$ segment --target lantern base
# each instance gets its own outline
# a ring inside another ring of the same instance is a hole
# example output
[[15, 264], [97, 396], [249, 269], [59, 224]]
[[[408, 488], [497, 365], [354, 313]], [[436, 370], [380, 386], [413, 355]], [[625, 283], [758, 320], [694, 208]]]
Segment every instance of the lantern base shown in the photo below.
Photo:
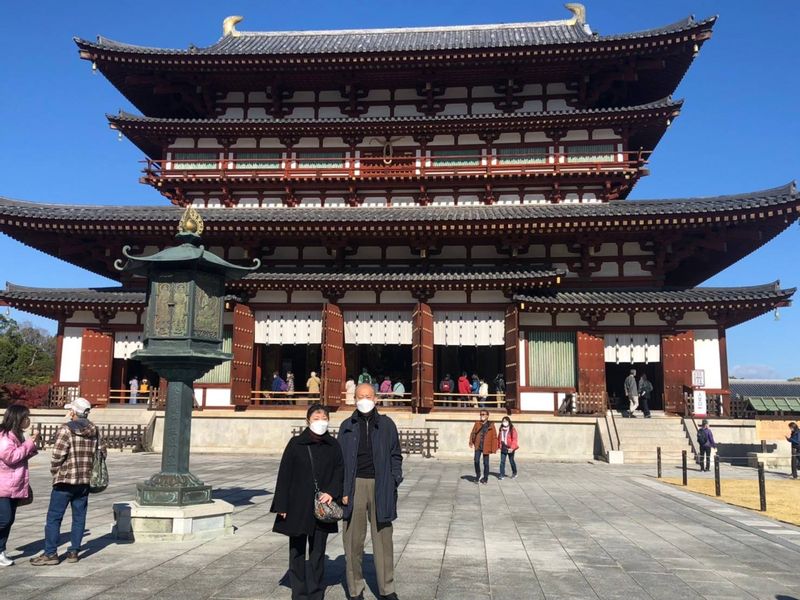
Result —
[[154, 475], [147, 481], [137, 484], [137, 503], [142, 506], [171, 506], [176, 507], [210, 503], [212, 499], [212, 487], [205, 484], [191, 473], [180, 474], [166, 473], [159, 473]]

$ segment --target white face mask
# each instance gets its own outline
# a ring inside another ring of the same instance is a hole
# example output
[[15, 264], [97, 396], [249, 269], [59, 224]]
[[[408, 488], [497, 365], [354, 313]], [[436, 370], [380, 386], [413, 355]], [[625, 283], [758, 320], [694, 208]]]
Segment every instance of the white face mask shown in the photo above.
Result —
[[322, 435], [326, 433], [328, 429], [329, 424], [329, 420], [316, 420], [310, 422], [309, 427], [314, 434], [318, 435]]
[[509, 423], [507, 422], [503, 422], [502, 425], [503, 428], [507, 428], [509, 427]]
[[363, 414], [369, 413], [374, 409], [375, 405], [374, 400], [370, 399], [360, 399], [356, 402], [357, 410]]

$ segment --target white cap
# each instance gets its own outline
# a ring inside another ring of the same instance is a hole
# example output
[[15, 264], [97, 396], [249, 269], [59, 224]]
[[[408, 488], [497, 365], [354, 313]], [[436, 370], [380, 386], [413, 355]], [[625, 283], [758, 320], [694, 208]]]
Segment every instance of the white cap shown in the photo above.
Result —
[[89, 412], [92, 407], [90, 402], [84, 398], [78, 397], [73, 401], [64, 405], [64, 409], [70, 410], [76, 413], [76, 414], [83, 415]]

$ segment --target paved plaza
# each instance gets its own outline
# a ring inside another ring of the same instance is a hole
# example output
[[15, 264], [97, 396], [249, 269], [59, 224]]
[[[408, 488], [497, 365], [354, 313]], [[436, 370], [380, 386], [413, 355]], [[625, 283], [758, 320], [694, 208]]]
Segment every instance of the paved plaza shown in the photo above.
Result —
[[[478, 486], [470, 481], [471, 462], [415, 458], [405, 460], [405, 481], [400, 489], [400, 518], [395, 525], [396, 589], [401, 600], [617, 598], [690, 599], [756, 598], [787, 600], [800, 597], [800, 529], [655, 481], [652, 467], [520, 462], [521, 477]], [[285, 575], [288, 562], [287, 538], [272, 533], [273, 516], [268, 513], [278, 457], [219, 455], [194, 455], [193, 471], [217, 488], [216, 496], [236, 504], [236, 534], [216, 541], [160, 544], [119, 543], [110, 536], [112, 503], [132, 499], [135, 483], [158, 469], [160, 457], [155, 454], [109, 454], [112, 485], [106, 493], [91, 497], [84, 556], [80, 563], [35, 568], [26, 561], [41, 550], [49, 481], [46, 456], [36, 457], [31, 472], [37, 498], [32, 506], [20, 508], [8, 550], [19, 564], [0, 570], [0, 596], [3, 600], [138, 599], [290, 599]], [[326, 598], [344, 600], [344, 559], [340, 534], [329, 538]], [[377, 593], [375, 582], [368, 577], [367, 599]], [[368, 545], [365, 566], [371, 572], [371, 550]], [[664, 475], [678, 474], [671, 466]]]

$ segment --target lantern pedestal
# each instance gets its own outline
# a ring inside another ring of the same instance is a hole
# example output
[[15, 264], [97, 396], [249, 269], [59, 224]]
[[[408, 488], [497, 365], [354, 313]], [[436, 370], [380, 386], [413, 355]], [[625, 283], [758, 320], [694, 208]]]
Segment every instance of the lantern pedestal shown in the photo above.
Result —
[[213, 539], [221, 536], [233, 534], [232, 515], [234, 508], [230, 503], [220, 500], [215, 500], [210, 503], [183, 507], [161, 506], [142, 506], [137, 502], [124, 502], [114, 504], [113, 509], [115, 522], [113, 532], [116, 538], [138, 542], [171, 542]]

